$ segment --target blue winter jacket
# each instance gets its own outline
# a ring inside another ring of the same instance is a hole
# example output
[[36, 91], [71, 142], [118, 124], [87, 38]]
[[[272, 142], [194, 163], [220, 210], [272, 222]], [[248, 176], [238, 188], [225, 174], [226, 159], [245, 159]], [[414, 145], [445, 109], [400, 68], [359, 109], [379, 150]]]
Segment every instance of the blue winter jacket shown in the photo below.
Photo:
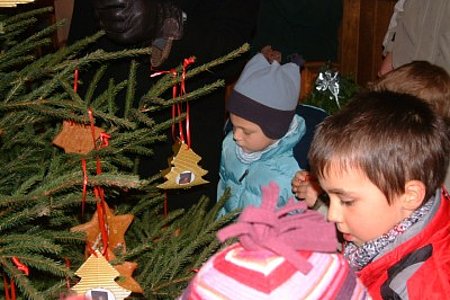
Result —
[[293, 155], [293, 148], [303, 136], [305, 132], [305, 122], [302, 117], [295, 115], [288, 132], [277, 142], [261, 152], [261, 156], [257, 159], [250, 162], [243, 161], [237, 154], [238, 146], [233, 139], [233, 132], [228, 133], [223, 142], [220, 170], [220, 180], [218, 186], [218, 200], [222, 197], [226, 188], [231, 188], [231, 195], [219, 213], [220, 216], [237, 209], [242, 209], [249, 205], [259, 206], [262, 198], [261, 187], [266, 185], [271, 181], [275, 181], [280, 188], [280, 197], [278, 205], [280, 207], [284, 205], [288, 199], [294, 196], [291, 190], [291, 181], [294, 175], [300, 168], [296, 160]]

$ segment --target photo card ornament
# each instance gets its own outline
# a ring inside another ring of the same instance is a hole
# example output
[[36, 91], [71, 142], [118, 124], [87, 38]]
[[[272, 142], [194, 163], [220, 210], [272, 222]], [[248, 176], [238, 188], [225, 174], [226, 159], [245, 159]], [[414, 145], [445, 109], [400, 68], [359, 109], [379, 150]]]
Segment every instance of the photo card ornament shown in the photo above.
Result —
[[166, 180], [165, 182], [157, 186], [158, 188], [165, 189], [172, 189], [189, 188], [193, 186], [209, 183], [202, 177], [208, 173], [208, 171], [204, 170], [198, 164], [201, 159], [201, 157], [194, 152], [187, 144], [179, 140], [173, 146], [173, 152], [174, 154], [169, 163], [170, 164], [169, 168], [162, 171], [162, 174]]
[[81, 280], [71, 288], [78, 295], [82, 295], [93, 300], [123, 300], [131, 294], [131, 291], [125, 289], [115, 282], [115, 280], [120, 274], [106, 259], [98, 250], [85, 261], [75, 273]]

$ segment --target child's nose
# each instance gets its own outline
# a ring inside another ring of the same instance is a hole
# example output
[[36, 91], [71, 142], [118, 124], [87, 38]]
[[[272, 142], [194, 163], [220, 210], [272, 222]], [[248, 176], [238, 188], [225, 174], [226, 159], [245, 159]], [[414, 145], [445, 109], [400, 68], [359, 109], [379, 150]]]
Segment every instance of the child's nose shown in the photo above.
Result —
[[240, 135], [239, 130], [234, 130], [233, 135], [233, 137], [235, 141], [239, 141], [241, 138], [241, 133]]
[[332, 199], [330, 196], [330, 202], [328, 211], [327, 216], [328, 221], [338, 223], [342, 221], [340, 209], [341, 206], [338, 199]]

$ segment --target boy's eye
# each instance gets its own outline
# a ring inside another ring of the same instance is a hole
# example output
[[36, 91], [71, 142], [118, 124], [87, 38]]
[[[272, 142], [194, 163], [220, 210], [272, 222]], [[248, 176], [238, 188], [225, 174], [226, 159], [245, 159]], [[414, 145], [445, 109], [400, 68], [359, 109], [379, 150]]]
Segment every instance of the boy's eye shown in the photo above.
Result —
[[346, 199], [340, 199], [340, 201], [341, 205], [348, 206], [350, 206], [354, 204], [354, 200]]

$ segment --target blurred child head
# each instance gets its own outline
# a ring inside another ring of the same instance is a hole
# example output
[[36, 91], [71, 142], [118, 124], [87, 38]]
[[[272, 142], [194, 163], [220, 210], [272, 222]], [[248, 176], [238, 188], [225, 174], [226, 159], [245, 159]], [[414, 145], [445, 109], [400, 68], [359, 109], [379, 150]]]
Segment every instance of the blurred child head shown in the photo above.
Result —
[[408, 216], [430, 198], [443, 183], [449, 162], [450, 148], [448, 130], [443, 119], [436, 114], [427, 103], [411, 95], [388, 92], [372, 92], [358, 95], [344, 108], [321, 123], [316, 131], [309, 155], [311, 166], [321, 185], [330, 197], [329, 220], [336, 222], [337, 227], [343, 234], [345, 239], [359, 245], [382, 235]]
[[262, 188], [263, 196], [261, 207], [248, 206], [244, 209], [237, 222], [219, 231], [218, 236], [221, 241], [238, 236], [239, 241], [219, 252], [209, 259], [202, 267], [183, 294], [180, 299], [184, 300], [217, 299], [237, 299], [242, 300], [265, 299], [366, 299], [367, 293], [343, 257], [336, 252], [337, 246], [336, 234], [334, 224], [326, 222], [321, 213], [306, 209], [305, 203], [292, 201], [282, 208], [277, 210], [279, 187], [273, 182]]
[[227, 101], [226, 105], [230, 115], [230, 119], [233, 124], [233, 131], [236, 142], [247, 152], [253, 152], [262, 150], [284, 136], [288, 131], [293, 118], [294, 117], [300, 90], [300, 71], [299, 66], [293, 63], [289, 63], [281, 65], [275, 60], [271, 63], [265, 58], [263, 54], [258, 53], [247, 63], [236, 84], [233, 91]]
[[426, 61], [413, 61], [394, 70], [388, 73], [373, 83], [369, 84], [369, 89], [376, 91], [381, 91], [385, 90], [395, 92], [409, 94], [413, 95], [422, 99], [429, 103], [437, 113], [442, 115], [448, 121], [450, 118], [450, 75], [441, 67], [430, 63]]

